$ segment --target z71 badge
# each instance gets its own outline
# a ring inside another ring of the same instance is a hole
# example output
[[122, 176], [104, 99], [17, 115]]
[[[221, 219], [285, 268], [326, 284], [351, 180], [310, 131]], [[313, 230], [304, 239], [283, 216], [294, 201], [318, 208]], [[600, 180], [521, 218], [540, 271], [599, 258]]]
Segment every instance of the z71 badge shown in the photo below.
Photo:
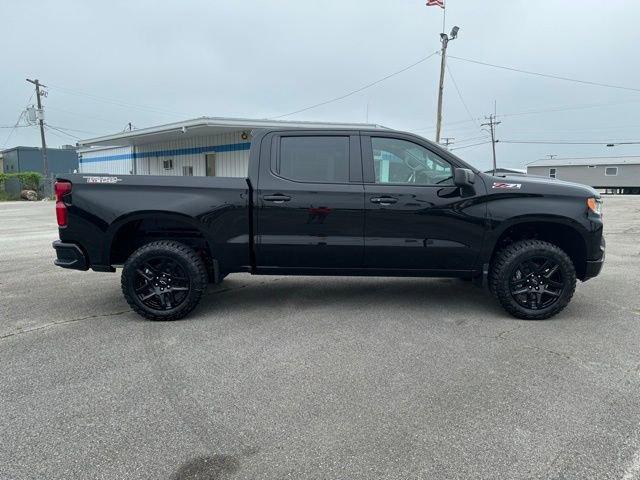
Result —
[[495, 189], [521, 189], [521, 184], [519, 183], [512, 183], [494, 182], [492, 188]]
[[83, 176], [84, 179], [86, 179], [86, 183], [103, 183], [114, 184], [122, 181], [122, 179], [117, 177], [112, 177], [92, 176]]

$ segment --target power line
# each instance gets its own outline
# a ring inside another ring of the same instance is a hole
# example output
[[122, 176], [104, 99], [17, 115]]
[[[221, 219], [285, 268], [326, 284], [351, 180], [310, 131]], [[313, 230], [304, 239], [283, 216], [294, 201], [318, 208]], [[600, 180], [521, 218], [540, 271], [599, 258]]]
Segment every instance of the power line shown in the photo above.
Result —
[[451, 145], [454, 143], [455, 139], [454, 137], [442, 137], [440, 143], [445, 149], [449, 149], [449, 145]]
[[452, 148], [449, 150], [456, 150], [468, 148], [486, 144], [493, 143], [489, 140], [486, 141], [477, 143], [469, 145], [458, 147]]
[[54, 130], [50, 128], [45, 125], [45, 130], [50, 134], [66, 142], [70, 141], [68, 137], [64, 137], [55, 132]]
[[13, 134], [18, 127], [21, 120], [25, 112], [26, 111], [22, 110], [15, 124], [12, 129], [11, 129], [2, 146], [2, 149], [4, 149], [8, 143]]
[[322, 102], [299, 109], [288, 113], [272, 117], [269, 119], [278, 119], [299, 113], [338, 101], [353, 95], [367, 89], [408, 70], [424, 62], [437, 54], [440, 51], [436, 51], [429, 55], [420, 59], [417, 61], [401, 69], [363, 86], [347, 93]]
[[110, 120], [103, 117], [99, 117], [82, 113], [73, 112], [68, 110], [50, 106], [48, 104], [47, 109], [52, 110], [64, 113], [73, 116], [91, 119], [97, 120], [101, 121], [105, 123], [109, 123], [111, 126], [115, 126], [117, 124], [112, 120]]
[[[448, 126], [464, 124], [474, 122], [475, 120], [461, 120], [459, 121], [447, 122], [443, 123], [443, 126]], [[407, 130], [412, 131], [416, 132], [418, 131], [433, 130], [436, 128], [433, 124], [432, 126], [427, 127], [411, 128]], [[478, 119], [475, 119], [480, 121], [479, 117]]]
[[459, 140], [455, 143], [464, 143], [472, 141], [476, 141], [479, 140], [484, 139], [488, 140], [488, 138], [485, 133], [485, 135], [473, 137], [471, 137]]
[[[537, 114], [575, 110], [593, 108], [604, 107], [616, 105], [626, 105], [624, 104], [639, 102], [640, 100], [626, 100], [626, 101], [602, 103], [600, 104], [584, 104], [572, 106], [568, 106], [550, 107], [546, 109], [535, 110], [519, 112], [500, 114], [496, 115], [496, 117], [502, 118]], [[474, 123], [483, 119], [476, 117], [468, 120], [460, 120], [452, 122], [447, 122], [443, 124], [446, 126], [459, 125], [469, 123]], [[420, 131], [434, 130], [436, 126], [431, 126], [429, 127], [422, 127], [408, 130], [417, 132]]]
[[84, 133], [94, 135], [99, 135], [99, 133], [91, 131], [82, 130], [64, 127], [49, 125], [51, 124], [47, 124], [49, 127], [61, 130], [73, 132]]
[[[20, 122], [25, 114], [25, 110], [23, 109], [20, 113], [18, 118], [16, 122], [11, 129], [2, 146], [2, 149], [4, 149], [8, 143], [13, 134], [17, 128], [21, 128]], [[26, 102], [26, 106], [30, 103], [34, 96], [35, 92], [32, 92]], [[29, 125], [24, 125], [27, 126], [31, 126]]]
[[538, 114], [545, 113], [560, 112], [574, 110], [593, 108], [603, 107], [617, 105], [622, 105], [630, 103], [634, 103], [640, 101], [640, 100], [625, 100], [627, 101], [612, 102], [597, 104], [585, 104], [572, 106], [558, 107], [551, 107], [547, 109], [534, 110], [521, 112], [503, 114], [499, 114], [498, 117], [509, 117]]
[[49, 84], [49, 87], [64, 93], [77, 96], [87, 97], [96, 101], [131, 109], [131, 108], [153, 113], [175, 116], [175, 115], [188, 116], [186, 114], [165, 109], [138, 104], [122, 101], [115, 99], [100, 96], [55, 85]]
[[539, 144], [562, 145], [631, 145], [640, 144], [640, 141], [580, 141], [562, 140], [558, 141], [536, 140], [497, 140], [501, 143], [522, 144]]
[[469, 117], [470, 121], [475, 123], [480, 128], [476, 118], [472, 115], [461, 93], [461, 91], [454, 77], [449, 65], [446, 66], [447, 71], [451, 79], [459, 98]]
[[79, 137], [66, 132], [62, 129], [58, 128], [48, 124], [45, 124], [48, 128], [59, 132], [71, 138], [78, 140], [81, 138]]
[[506, 70], [542, 77], [589, 85], [637, 92], [640, 92], [640, 88], [635, 88], [609, 84], [566, 77], [552, 74], [548, 74], [520, 69], [512, 67], [504, 66], [476, 60], [459, 57], [450, 55], [449, 58], [490, 67]]

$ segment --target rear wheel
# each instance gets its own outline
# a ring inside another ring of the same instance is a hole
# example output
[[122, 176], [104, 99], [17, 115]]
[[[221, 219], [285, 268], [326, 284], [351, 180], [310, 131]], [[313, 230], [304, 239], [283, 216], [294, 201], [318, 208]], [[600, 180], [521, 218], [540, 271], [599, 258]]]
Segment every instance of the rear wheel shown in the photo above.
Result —
[[490, 275], [490, 284], [491, 290], [506, 311], [518, 318], [535, 320], [550, 318], [565, 308], [571, 299], [575, 290], [576, 276], [574, 265], [566, 253], [557, 246], [547, 242], [536, 240], [524, 240], [509, 245], [496, 255]]
[[176, 320], [184, 317], [196, 307], [207, 286], [207, 272], [204, 262], [193, 249], [181, 243], [173, 241], [157, 241], [142, 246], [129, 257], [124, 266], [121, 281], [122, 290], [125, 298], [134, 311], [150, 320]]

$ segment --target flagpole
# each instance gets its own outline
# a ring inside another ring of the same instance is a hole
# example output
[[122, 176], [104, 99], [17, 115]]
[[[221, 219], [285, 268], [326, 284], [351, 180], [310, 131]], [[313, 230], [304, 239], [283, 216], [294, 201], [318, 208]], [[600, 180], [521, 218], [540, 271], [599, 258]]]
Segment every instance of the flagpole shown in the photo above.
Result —
[[446, 29], [446, 6], [443, 2], [442, 11], [443, 9], [443, 22], [442, 33], [445, 33]]

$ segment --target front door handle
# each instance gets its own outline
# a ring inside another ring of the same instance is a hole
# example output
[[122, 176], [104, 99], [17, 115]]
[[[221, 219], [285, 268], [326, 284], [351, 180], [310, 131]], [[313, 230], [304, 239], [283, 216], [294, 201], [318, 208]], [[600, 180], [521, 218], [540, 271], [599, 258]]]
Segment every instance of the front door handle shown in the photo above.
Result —
[[398, 199], [393, 197], [388, 197], [384, 196], [386, 197], [372, 197], [370, 200], [371, 203], [382, 205], [389, 205], [397, 203]]
[[265, 195], [262, 197], [264, 201], [267, 201], [275, 203], [283, 203], [291, 200], [291, 197], [286, 195], [280, 194], [276, 194], [274, 195]]

